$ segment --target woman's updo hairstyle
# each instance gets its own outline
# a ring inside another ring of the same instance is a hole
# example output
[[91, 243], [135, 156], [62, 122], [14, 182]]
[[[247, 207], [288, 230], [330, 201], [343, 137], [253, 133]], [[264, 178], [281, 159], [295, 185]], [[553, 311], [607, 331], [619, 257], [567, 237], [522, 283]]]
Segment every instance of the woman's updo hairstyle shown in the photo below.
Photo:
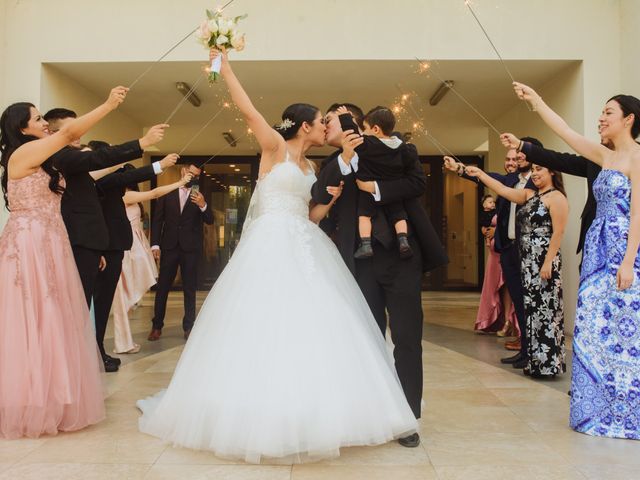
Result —
[[634, 141], [640, 134], [640, 100], [634, 96], [619, 94], [621, 95], [616, 95], [610, 98], [607, 102], [614, 100], [619, 104], [625, 118], [626, 117], [634, 113], [634, 121], [631, 130], [631, 134]]
[[282, 115], [282, 122], [274, 127], [282, 136], [286, 141], [294, 138], [304, 122], [306, 122], [310, 125], [313, 123], [319, 110], [318, 108], [312, 105], [304, 103], [297, 103], [289, 106], [285, 109]]

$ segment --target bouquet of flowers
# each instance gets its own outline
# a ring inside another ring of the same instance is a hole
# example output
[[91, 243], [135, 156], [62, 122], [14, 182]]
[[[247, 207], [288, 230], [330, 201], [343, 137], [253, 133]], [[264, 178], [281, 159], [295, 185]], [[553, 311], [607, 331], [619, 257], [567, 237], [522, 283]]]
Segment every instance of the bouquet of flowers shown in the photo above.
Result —
[[[221, 10], [213, 11], [206, 9], [207, 19], [202, 22], [196, 33], [197, 40], [208, 50], [212, 48], [241, 51], [245, 45], [245, 41], [244, 34], [240, 34], [237, 30], [237, 25], [239, 21], [247, 17], [247, 14], [231, 18], [223, 16]], [[221, 65], [221, 56], [217, 56], [207, 69], [209, 81], [211, 83], [215, 82], [219, 76]]]

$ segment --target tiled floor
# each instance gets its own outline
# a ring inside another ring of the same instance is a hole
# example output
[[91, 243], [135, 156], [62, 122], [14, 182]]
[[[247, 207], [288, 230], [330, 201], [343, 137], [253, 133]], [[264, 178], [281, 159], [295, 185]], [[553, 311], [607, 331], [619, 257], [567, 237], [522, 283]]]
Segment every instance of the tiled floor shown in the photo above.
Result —
[[507, 367], [499, 367], [495, 362], [504, 352], [500, 341], [494, 337], [475, 335], [472, 330], [477, 294], [425, 294], [424, 304], [426, 323], [424, 342], [425, 408], [421, 424], [422, 446], [409, 450], [394, 443], [376, 447], [344, 449], [339, 459], [313, 464], [289, 466], [248, 465], [221, 460], [209, 453], [173, 448], [154, 438], [138, 433], [135, 400], [155, 392], [167, 384], [182, 349], [180, 298], [171, 298], [167, 324], [161, 341], [154, 343], [145, 342], [153, 299], [148, 295], [133, 316], [132, 329], [143, 350], [135, 355], [124, 356], [120, 373], [108, 375], [107, 421], [83, 431], [35, 440], [0, 441], [0, 479], [254, 479], [258, 480], [427, 479], [560, 479], [640, 479], [640, 442], [595, 438], [572, 432], [567, 426], [568, 403], [567, 388], [568, 378], [553, 382], [536, 382]]

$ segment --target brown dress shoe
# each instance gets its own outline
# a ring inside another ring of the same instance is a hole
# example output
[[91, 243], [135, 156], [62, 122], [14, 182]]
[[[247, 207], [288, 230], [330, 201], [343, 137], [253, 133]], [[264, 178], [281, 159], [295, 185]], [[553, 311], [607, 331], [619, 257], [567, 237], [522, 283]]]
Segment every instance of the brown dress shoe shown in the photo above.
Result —
[[153, 328], [152, 329], [148, 337], [148, 341], [158, 341], [162, 333], [161, 329], [157, 329]]
[[185, 330], [184, 333], [184, 339], [187, 340], [188, 340], [191, 332], [191, 329], [187, 330]]
[[517, 341], [509, 342], [505, 342], [505, 348], [508, 350], [517, 351], [521, 350], [521, 344], [520, 340], [515, 340]]

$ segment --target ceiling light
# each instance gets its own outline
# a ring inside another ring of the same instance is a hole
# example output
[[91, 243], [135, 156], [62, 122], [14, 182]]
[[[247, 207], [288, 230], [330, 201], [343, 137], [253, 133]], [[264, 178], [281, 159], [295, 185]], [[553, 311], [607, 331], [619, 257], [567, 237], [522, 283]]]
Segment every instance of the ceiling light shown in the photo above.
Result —
[[441, 84], [436, 91], [429, 100], [429, 105], [433, 106], [437, 105], [451, 88], [455, 85], [453, 80], [444, 80]]
[[231, 168], [235, 168], [237, 166], [234, 164], [229, 164], [230, 169]]
[[241, 171], [240, 168], [235, 168], [234, 171], [236, 172], [240, 172]]
[[231, 147], [236, 147], [237, 145], [237, 139], [233, 136], [231, 132], [222, 132], [223, 137]]
[[201, 101], [194, 91], [191, 91], [191, 87], [187, 83], [183, 82], [176, 82], [176, 88], [194, 107], [198, 107], [201, 105]]

